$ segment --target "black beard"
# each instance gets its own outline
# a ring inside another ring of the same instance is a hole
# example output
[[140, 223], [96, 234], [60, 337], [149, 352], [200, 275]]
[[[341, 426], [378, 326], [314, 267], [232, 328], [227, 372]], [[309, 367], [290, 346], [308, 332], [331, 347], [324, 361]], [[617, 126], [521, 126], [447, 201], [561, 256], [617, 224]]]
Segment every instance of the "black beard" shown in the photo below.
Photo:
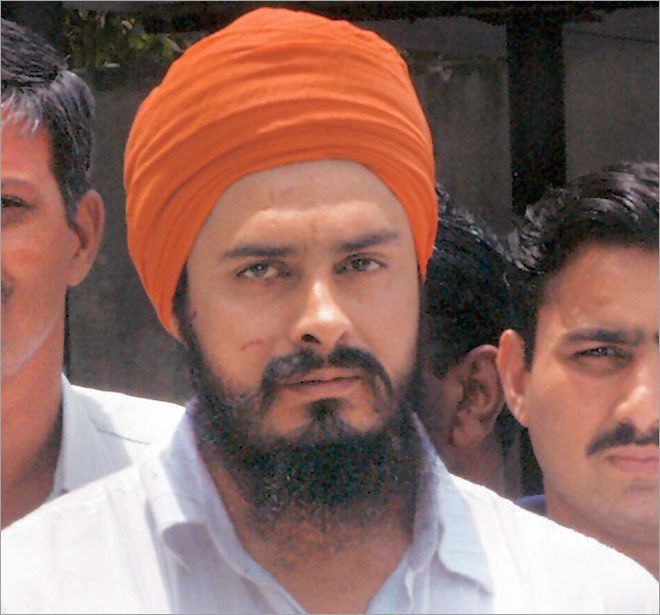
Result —
[[[421, 380], [418, 361], [404, 384], [394, 390], [384, 369], [371, 354], [349, 347], [339, 347], [326, 358], [306, 349], [272, 362], [266, 368], [260, 390], [251, 394], [233, 395], [207, 365], [190, 321], [181, 322], [181, 331], [188, 348], [188, 362], [197, 398], [192, 420], [199, 449], [209, 468], [216, 465], [219, 458], [248, 504], [253, 528], [272, 534], [275, 522], [286, 519], [287, 523], [302, 524], [327, 532], [332, 528], [334, 541], [340, 540], [337, 530], [342, 527], [365, 527], [391, 515], [393, 505], [411, 520], [414, 514], [414, 504], [421, 463], [421, 440], [414, 423], [413, 413], [419, 399]], [[341, 419], [337, 410], [342, 401], [336, 399], [321, 399], [309, 404], [311, 423], [302, 431], [282, 437], [267, 437], [259, 432], [259, 420], [277, 395], [278, 381], [328, 365], [361, 369], [375, 394], [374, 411], [388, 418], [378, 428], [366, 433], [359, 433]]]

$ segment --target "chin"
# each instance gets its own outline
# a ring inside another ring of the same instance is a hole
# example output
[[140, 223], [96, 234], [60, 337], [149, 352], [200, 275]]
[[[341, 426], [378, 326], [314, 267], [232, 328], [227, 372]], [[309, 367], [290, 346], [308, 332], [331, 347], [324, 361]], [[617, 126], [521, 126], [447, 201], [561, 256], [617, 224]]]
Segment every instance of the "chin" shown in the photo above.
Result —
[[[377, 432], [383, 428], [385, 420], [379, 418], [372, 408], [366, 409], [361, 413], [360, 420], [355, 420], [357, 413], [353, 405], [341, 398], [321, 398], [305, 404], [299, 411], [305, 415], [302, 423], [291, 429], [276, 429], [272, 428], [263, 430], [258, 438], [260, 447], [267, 447], [277, 443], [295, 446], [310, 446], [324, 444], [340, 443]], [[280, 412], [291, 414], [291, 409], [276, 405], [272, 407], [271, 412]], [[370, 415], [370, 421], [365, 420], [366, 415]]]

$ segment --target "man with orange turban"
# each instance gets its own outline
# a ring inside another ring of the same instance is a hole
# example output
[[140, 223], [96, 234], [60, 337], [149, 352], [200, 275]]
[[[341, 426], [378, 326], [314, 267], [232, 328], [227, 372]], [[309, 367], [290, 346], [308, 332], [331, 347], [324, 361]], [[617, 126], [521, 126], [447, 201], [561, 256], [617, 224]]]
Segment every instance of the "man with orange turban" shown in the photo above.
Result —
[[433, 152], [429, 129], [402, 59], [390, 45], [371, 32], [304, 12], [262, 7], [189, 48], [140, 107], [128, 139], [125, 167], [129, 251], [164, 327], [188, 349], [196, 394], [176, 434], [135, 466], [58, 502], [12, 528], [3, 539], [3, 609], [7, 611], [210, 613], [281, 612], [653, 612], [658, 609], [657, 584], [643, 569], [615, 552], [520, 509], [483, 488], [449, 476], [414, 413], [420, 394], [417, 349], [421, 283], [432, 248], [436, 225]]

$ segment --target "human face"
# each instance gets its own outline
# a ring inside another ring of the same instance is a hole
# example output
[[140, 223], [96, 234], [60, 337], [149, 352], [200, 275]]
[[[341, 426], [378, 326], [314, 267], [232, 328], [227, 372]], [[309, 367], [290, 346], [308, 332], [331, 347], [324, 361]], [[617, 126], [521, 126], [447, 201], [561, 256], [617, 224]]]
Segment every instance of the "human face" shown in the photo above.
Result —
[[26, 366], [49, 341], [62, 336], [65, 294], [68, 285], [77, 283], [83, 275], [78, 259], [80, 240], [76, 232], [67, 222], [61, 192], [51, 169], [50, 142], [47, 132], [41, 128], [30, 133], [21, 121], [13, 121], [3, 113], [2, 139], [2, 370], [3, 382]]
[[[414, 366], [419, 310], [418, 272], [411, 229], [403, 208], [386, 186], [368, 169], [350, 161], [329, 160], [291, 164], [245, 176], [224, 192], [202, 229], [188, 260], [188, 303], [191, 322], [207, 365], [235, 397], [259, 390], [267, 364], [304, 348], [326, 357], [339, 346], [356, 348], [372, 354], [384, 368], [395, 389], [405, 381]], [[360, 370], [324, 367], [295, 378], [278, 388], [277, 395], [259, 421], [260, 438], [286, 438], [305, 431], [314, 420], [309, 406], [320, 399], [337, 400], [341, 421], [357, 434], [379, 429], [390, 417], [377, 409], [373, 387]]]
[[[529, 430], [534, 450], [542, 469], [549, 514], [558, 520], [607, 542], [616, 537], [655, 536], [657, 542], [658, 512], [658, 251], [589, 243], [571, 257], [564, 268], [548, 281], [538, 314], [536, 342], [531, 370], [521, 369], [520, 385], [515, 378], [504, 376], [513, 412]], [[522, 352], [517, 362], [522, 365]]]

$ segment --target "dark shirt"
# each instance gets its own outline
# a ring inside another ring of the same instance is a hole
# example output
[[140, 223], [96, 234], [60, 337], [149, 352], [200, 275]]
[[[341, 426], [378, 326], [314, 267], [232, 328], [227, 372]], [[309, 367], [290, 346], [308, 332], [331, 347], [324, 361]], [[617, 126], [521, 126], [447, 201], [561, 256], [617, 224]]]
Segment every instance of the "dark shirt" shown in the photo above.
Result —
[[541, 494], [536, 495], [527, 496], [517, 499], [516, 504], [530, 511], [543, 516], [547, 516], [546, 503], [545, 495]]

